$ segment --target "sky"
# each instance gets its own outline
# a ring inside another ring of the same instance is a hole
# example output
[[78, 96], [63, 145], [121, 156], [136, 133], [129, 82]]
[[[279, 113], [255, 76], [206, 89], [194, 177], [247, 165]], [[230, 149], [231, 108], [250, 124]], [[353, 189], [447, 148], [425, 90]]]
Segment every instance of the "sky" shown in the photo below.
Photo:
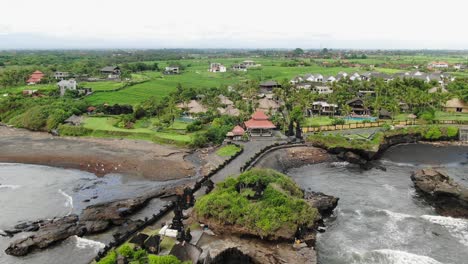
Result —
[[61, 0], [0, 0], [0, 49], [62, 49], [85, 48], [283, 48], [302, 48], [307, 49], [330, 48], [371, 49], [468, 49], [468, 23], [467, 17], [468, 1], [464, 0], [385, 0], [280, 0], [223, 0], [81, 0], [77, 1]]

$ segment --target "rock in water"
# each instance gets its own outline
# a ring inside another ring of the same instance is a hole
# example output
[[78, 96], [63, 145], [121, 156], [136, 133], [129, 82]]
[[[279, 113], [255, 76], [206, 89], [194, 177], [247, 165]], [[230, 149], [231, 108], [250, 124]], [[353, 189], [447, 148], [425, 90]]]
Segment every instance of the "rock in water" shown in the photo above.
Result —
[[331, 215], [333, 211], [336, 207], [338, 203], [339, 198], [332, 196], [319, 192], [306, 192], [304, 196], [305, 200], [313, 207], [318, 209], [319, 213], [324, 217]]
[[45, 248], [56, 242], [63, 240], [73, 235], [82, 236], [86, 231], [84, 226], [78, 224], [78, 215], [70, 215], [62, 218], [51, 220], [50, 222], [44, 223], [44, 225], [40, 227], [39, 231], [33, 235], [14, 241], [5, 251], [8, 255], [21, 256], [25, 255], [35, 248]]
[[445, 216], [459, 217], [468, 218], [468, 188], [460, 185], [455, 182], [447, 175], [439, 170], [431, 169], [424, 169], [413, 172], [411, 178], [417, 190], [419, 190], [435, 207], [437, 212], [442, 215]]

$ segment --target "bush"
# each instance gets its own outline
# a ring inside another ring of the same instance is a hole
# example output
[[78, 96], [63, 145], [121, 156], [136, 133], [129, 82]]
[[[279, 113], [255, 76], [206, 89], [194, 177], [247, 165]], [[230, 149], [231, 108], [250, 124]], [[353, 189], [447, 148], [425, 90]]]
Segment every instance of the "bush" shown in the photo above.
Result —
[[35, 131], [40, 130], [46, 126], [48, 116], [45, 107], [41, 106], [36, 106], [27, 111], [23, 114], [21, 126], [28, 129]]
[[442, 133], [438, 126], [432, 126], [424, 133], [422, 133], [423, 138], [431, 140], [435, 140], [440, 138], [442, 137]]
[[459, 129], [456, 127], [450, 126], [446, 128], [446, 131], [447, 137], [452, 138], [456, 137], [458, 135]]
[[332, 121], [332, 125], [343, 125], [345, 124], [345, 120], [343, 119], [338, 118], [334, 118]]
[[181, 264], [182, 262], [176, 257], [172, 255], [159, 256], [155, 255], [148, 255], [148, 264]]
[[198, 132], [194, 134], [190, 143], [190, 146], [193, 148], [199, 148], [203, 147], [208, 143], [208, 139], [205, 132]]
[[193, 122], [188, 125], [187, 126], [186, 128], [187, 132], [193, 132], [201, 130], [203, 127], [201, 121], [197, 120]]
[[118, 253], [123, 256], [127, 258], [133, 258], [134, 252], [134, 251], [130, 245], [128, 244], [124, 244], [118, 249], [117, 250]]
[[106, 256], [96, 263], [99, 264], [115, 264], [117, 260], [117, 253], [114, 251], [110, 251]]
[[80, 126], [60, 125], [59, 125], [58, 130], [59, 130], [59, 134], [63, 136], [85, 136], [89, 135], [94, 131]]

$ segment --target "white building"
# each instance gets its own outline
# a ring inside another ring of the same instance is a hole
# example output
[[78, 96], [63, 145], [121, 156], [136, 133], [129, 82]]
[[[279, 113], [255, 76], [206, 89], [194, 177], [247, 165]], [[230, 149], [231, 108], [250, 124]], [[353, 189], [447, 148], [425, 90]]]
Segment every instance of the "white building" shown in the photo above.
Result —
[[333, 93], [333, 89], [332, 91], [331, 87], [325, 86], [316, 86], [311, 88], [311, 91], [315, 92], [319, 94], [329, 94]]
[[212, 72], [226, 72], [226, 67], [223, 65], [219, 63], [212, 63], [211, 62], [209, 71]]
[[61, 80], [61, 81], [57, 83], [57, 85], [60, 91], [60, 96], [64, 96], [66, 91], [69, 90], [76, 90], [77, 88], [77, 83], [74, 79], [71, 79], [67, 80]]

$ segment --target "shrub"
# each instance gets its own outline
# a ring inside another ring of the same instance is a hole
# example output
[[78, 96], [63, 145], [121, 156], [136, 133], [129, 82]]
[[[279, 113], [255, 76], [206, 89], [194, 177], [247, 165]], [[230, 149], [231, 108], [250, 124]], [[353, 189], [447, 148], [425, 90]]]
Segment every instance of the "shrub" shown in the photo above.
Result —
[[172, 255], [159, 256], [155, 255], [148, 255], [148, 264], [181, 264], [182, 262], [176, 257]]
[[442, 137], [442, 133], [438, 126], [432, 126], [424, 133], [422, 133], [422, 136], [426, 139], [433, 140], [438, 139]]
[[118, 253], [123, 256], [127, 258], [133, 258], [134, 252], [134, 251], [130, 245], [128, 244], [124, 244], [118, 249], [117, 250]]
[[96, 263], [99, 264], [115, 264], [117, 260], [117, 253], [114, 251], [110, 251], [106, 256]]
[[459, 131], [460, 130], [456, 127], [450, 126], [446, 128], [447, 137], [448, 137], [452, 138], [457, 136]]
[[332, 125], [343, 125], [345, 124], [345, 120], [343, 119], [338, 118], [334, 118], [333, 120], [332, 118]]
[[190, 143], [190, 146], [193, 148], [198, 148], [203, 147], [208, 143], [208, 139], [205, 132], [198, 132], [194, 134]]
[[45, 107], [41, 106], [36, 106], [27, 111], [23, 114], [22, 123], [22, 127], [35, 131], [40, 130], [46, 125], [47, 120], [48, 116]]
[[80, 126], [60, 125], [59, 125], [58, 130], [59, 130], [59, 134], [65, 136], [85, 136], [89, 135], [94, 131]]
[[197, 120], [193, 122], [188, 125], [187, 126], [186, 128], [187, 132], [193, 132], [201, 130], [203, 127], [201, 121]]

